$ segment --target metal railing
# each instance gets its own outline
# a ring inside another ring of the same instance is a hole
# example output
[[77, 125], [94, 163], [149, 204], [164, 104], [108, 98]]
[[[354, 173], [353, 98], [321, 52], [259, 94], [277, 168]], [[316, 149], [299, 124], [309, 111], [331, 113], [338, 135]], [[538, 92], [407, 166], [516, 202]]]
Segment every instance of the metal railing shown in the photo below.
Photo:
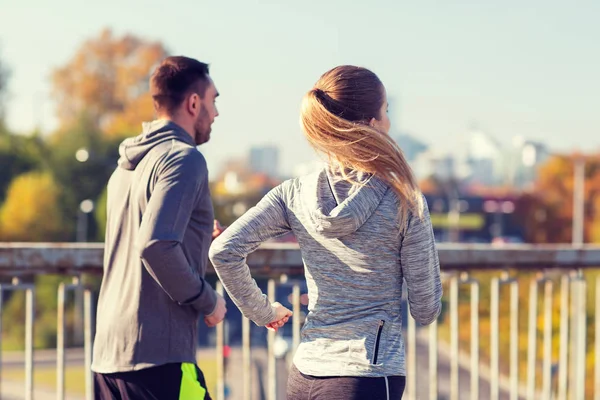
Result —
[[[408, 316], [404, 334], [407, 352], [407, 383], [405, 398], [492, 399], [569, 399], [600, 398], [600, 363], [593, 363], [593, 371], [588, 371], [586, 360], [600, 355], [600, 329], [590, 331], [587, 324], [600, 325], [600, 246], [544, 246], [514, 245], [499, 247], [483, 245], [459, 245], [439, 244], [439, 253], [444, 282], [444, 308], [442, 316], [428, 327], [417, 327], [412, 317]], [[23, 283], [36, 274], [56, 274], [72, 277], [72, 283], [59, 285], [58, 294], [56, 368], [56, 399], [65, 398], [65, 295], [71, 291], [84, 291], [84, 368], [86, 372], [86, 399], [93, 398], [92, 379], [90, 371], [94, 308], [92, 290], [81, 283], [82, 274], [100, 274], [102, 270], [103, 244], [2, 243], [0, 247], [0, 278], [9, 283], [0, 284], [0, 314], [3, 313], [2, 295], [6, 291], [26, 290], [25, 369], [24, 399], [32, 399], [34, 392], [34, 359], [33, 336], [35, 284]], [[261, 349], [251, 348], [251, 323], [242, 317], [242, 343], [239, 363], [242, 376], [226, 379], [224, 353], [226, 330], [223, 323], [216, 328], [216, 399], [225, 400], [226, 383], [234, 382], [240, 387], [233, 398], [249, 399], [257, 398], [255, 385], [265, 383], [264, 397], [269, 400], [280, 399], [287, 371], [275, 357], [277, 333], [267, 332], [266, 374], [253, 379], [252, 356]], [[284, 282], [292, 287], [291, 302], [295, 316], [292, 320], [292, 352], [300, 342], [303, 265], [297, 244], [269, 244], [263, 246], [247, 258], [254, 276], [268, 280], [267, 291], [269, 298], [274, 302], [278, 283]], [[592, 315], [589, 295], [595, 293]], [[223, 292], [222, 286], [217, 283], [217, 290]], [[0, 318], [0, 342], [2, 329]], [[468, 333], [468, 344], [464, 337]]]

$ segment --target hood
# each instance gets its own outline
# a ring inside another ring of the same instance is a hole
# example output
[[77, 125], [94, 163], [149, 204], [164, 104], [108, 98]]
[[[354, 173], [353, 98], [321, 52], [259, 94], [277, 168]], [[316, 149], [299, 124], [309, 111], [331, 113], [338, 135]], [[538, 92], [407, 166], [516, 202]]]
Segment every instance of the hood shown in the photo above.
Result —
[[134, 170], [141, 161], [151, 149], [157, 145], [166, 141], [175, 140], [187, 143], [195, 147], [196, 145], [191, 136], [182, 128], [170, 121], [166, 120], [156, 120], [151, 122], [143, 122], [143, 132], [138, 136], [126, 139], [122, 142], [119, 148], [119, 155], [118, 166], [128, 170]]
[[310, 196], [306, 196], [310, 199], [306, 204], [314, 232], [321, 236], [328, 238], [339, 238], [354, 233], [366, 222], [377, 208], [389, 187], [385, 182], [371, 175], [362, 173], [352, 173], [352, 178], [357, 183], [351, 183], [345, 180], [340, 172], [327, 167], [317, 175], [317, 179], [312, 181], [314, 185], [307, 185]]

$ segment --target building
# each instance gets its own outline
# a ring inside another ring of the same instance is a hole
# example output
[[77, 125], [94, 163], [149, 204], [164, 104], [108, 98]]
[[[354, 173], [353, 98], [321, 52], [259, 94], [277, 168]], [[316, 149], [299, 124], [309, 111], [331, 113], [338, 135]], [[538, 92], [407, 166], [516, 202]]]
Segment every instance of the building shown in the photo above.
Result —
[[466, 162], [471, 172], [468, 178], [468, 182], [492, 186], [506, 184], [507, 170], [507, 161], [504, 149], [497, 140], [485, 132], [478, 130], [474, 130], [470, 132], [467, 147]]
[[250, 149], [249, 158], [249, 162], [252, 172], [259, 173], [275, 178], [280, 176], [279, 159], [279, 148], [273, 145], [264, 145], [266, 146], [253, 147]]
[[441, 180], [448, 180], [456, 177], [456, 162], [454, 157], [450, 154], [430, 149], [417, 155], [415, 159], [411, 162], [411, 166], [414, 172], [415, 176], [418, 180], [426, 179], [432, 177]]
[[519, 189], [527, 189], [531, 188], [537, 178], [537, 171], [540, 165], [547, 161], [550, 155], [548, 148], [542, 143], [523, 139], [522, 137], [515, 137], [513, 140], [513, 150], [511, 154], [512, 165], [510, 179], [511, 185]]
[[408, 162], [412, 162], [416, 160], [419, 155], [427, 151], [429, 147], [426, 144], [409, 134], [402, 133], [393, 136], [394, 139], [398, 144], [402, 150]]

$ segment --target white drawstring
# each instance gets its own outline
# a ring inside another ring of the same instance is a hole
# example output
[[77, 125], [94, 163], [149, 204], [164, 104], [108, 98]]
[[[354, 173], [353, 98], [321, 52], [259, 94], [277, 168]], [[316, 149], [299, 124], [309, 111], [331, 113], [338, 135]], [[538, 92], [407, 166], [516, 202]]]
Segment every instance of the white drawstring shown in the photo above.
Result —
[[387, 400], [391, 400], [390, 399], [389, 384], [387, 376], [385, 376], [384, 379], [385, 379], [386, 387]]

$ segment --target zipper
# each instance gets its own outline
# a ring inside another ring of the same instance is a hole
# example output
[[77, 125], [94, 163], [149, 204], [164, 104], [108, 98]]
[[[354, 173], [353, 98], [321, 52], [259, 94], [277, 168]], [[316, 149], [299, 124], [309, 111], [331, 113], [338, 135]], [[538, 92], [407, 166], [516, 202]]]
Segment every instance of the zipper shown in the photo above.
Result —
[[378, 356], [380, 341], [384, 325], [385, 325], [385, 321], [384, 320], [380, 320], [379, 322], [374, 348], [372, 360], [373, 365], [377, 364], [377, 360]]

